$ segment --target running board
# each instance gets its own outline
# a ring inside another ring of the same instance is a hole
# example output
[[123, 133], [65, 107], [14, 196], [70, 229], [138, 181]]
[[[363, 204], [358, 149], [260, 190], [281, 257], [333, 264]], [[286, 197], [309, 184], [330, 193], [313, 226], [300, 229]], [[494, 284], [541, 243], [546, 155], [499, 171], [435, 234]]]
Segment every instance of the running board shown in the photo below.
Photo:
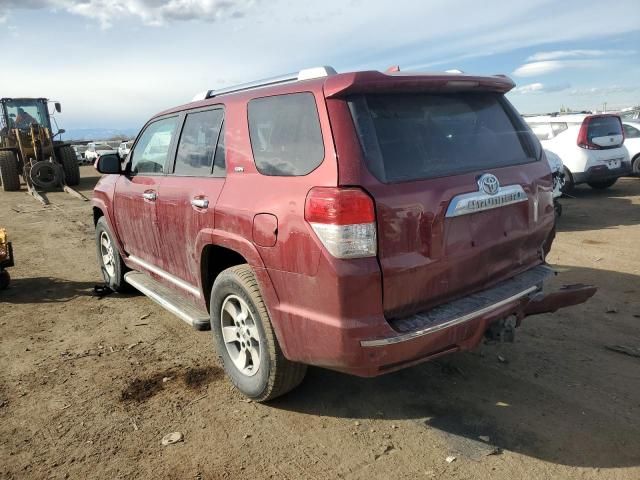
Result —
[[210, 319], [208, 313], [198, 308], [179, 294], [163, 285], [145, 273], [132, 271], [125, 274], [125, 281], [155, 302], [187, 323], [197, 330], [210, 330]]

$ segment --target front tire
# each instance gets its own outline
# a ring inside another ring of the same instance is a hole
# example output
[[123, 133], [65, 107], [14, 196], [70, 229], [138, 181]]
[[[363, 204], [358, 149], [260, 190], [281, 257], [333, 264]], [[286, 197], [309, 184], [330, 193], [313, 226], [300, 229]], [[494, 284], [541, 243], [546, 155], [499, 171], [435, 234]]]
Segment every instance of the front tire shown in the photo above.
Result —
[[280, 347], [270, 321], [268, 312], [251, 267], [245, 264], [226, 269], [217, 277], [212, 288], [210, 304], [211, 324], [215, 346], [226, 373], [237, 389], [246, 396], [258, 402], [264, 402], [285, 394], [300, 384], [306, 373], [306, 365], [292, 362], [285, 358]]
[[617, 178], [613, 179], [594, 182], [588, 182], [588, 184], [591, 188], [599, 190], [603, 190], [608, 188], [612, 186], [617, 182]]
[[564, 168], [564, 184], [561, 189], [562, 194], [569, 194], [574, 190], [575, 186], [574, 180], [572, 175], [570, 171], [565, 167]]
[[70, 186], [77, 186], [80, 182], [80, 173], [79, 164], [75, 152], [71, 146], [66, 145], [61, 147], [57, 151], [57, 157], [62, 166], [64, 171], [66, 184]]
[[114, 237], [110, 230], [104, 216], [99, 218], [96, 224], [96, 244], [98, 257], [98, 261], [103, 278], [106, 285], [113, 290], [117, 292], [124, 292], [128, 290], [128, 285], [124, 279], [124, 275], [127, 269], [121, 257], [115, 242]]
[[20, 190], [20, 174], [18, 168], [18, 162], [15, 153], [11, 151], [0, 151], [0, 180], [4, 191], [16, 191]]

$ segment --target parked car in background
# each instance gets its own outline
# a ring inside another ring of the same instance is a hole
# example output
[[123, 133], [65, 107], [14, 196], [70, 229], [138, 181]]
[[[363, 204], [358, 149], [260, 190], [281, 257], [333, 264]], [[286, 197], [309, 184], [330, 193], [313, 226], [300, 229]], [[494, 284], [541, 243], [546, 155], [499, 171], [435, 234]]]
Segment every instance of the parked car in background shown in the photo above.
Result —
[[451, 73], [419, 74], [360, 72], [337, 74], [331, 67], [318, 67], [284, 78], [205, 92], [192, 103], [167, 110], [151, 118], [139, 133], [123, 170], [117, 154], [101, 156], [95, 166], [103, 175], [92, 198], [99, 266], [106, 284], [118, 292], [130, 284], [197, 329], [212, 328], [216, 350], [231, 381], [244, 395], [261, 402], [286, 393], [302, 381], [308, 364], [362, 376], [375, 376], [478, 346], [484, 336], [510, 342], [524, 317], [587, 301], [596, 288], [577, 284], [551, 293], [546, 282], [554, 273], [545, 261], [555, 234], [552, 177], [540, 144], [504, 95], [515, 86], [507, 76], [482, 77]]
[[562, 206], [559, 201], [559, 198], [563, 195], [562, 190], [563, 190], [565, 181], [564, 166], [559, 156], [549, 150], [545, 150], [545, 155], [552, 173], [553, 183], [553, 190], [554, 208], [557, 216], [561, 216], [562, 212]]
[[640, 121], [635, 122], [629, 121], [623, 121], [623, 127], [625, 134], [625, 147], [627, 148], [632, 164], [632, 173], [636, 176], [640, 176]]
[[92, 163], [97, 159], [99, 155], [118, 153], [115, 149], [109, 145], [105, 143], [98, 143], [92, 142], [87, 145], [88, 146], [84, 154], [85, 159]]
[[76, 158], [79, 164], [83, 164], [85, 160], [83, 155], [80, 151], [76, 145], [72, 145], [72, 149], [73, 149], [76, 156]]
[[564, 191], [570, 191], [575, 185], [585, 183], [596, 189], [604, 189], [614, 185], [618, 178], [631, 173], [631, 165], [628, 153], [623, 144], [625, 139], [620, 116], [609, 114], [592, 115], [588, 114], [567, 114], [524, 117], [526, 121], [541, 142], [544, 148], [558, 155], [564, 165], [565, 175]]
[[630, 109], [619, 113], [620, 116], [623, 121], [640, 121], [640, 109], [636, 108], [632, 109]]
[[133, 141], [128, 141], [126, 142], [122, 142], [118, 147], [118, 153], [120, 157], [121, 160], [124, 160], [130, 152], [131, 147], [133, 143]]

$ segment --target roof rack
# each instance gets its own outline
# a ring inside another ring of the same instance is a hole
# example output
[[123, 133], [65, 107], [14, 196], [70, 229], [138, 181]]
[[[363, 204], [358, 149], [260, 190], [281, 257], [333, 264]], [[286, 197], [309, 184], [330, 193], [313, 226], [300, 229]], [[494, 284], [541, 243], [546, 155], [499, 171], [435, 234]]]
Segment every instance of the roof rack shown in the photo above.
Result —
[[251, 82], [232, 86], [216, 90], [208, 90], [195, 95], [192, 101], [202, 100], [224, 94], [233, 93], [268, 86], [283, 84], [312, 79], [325, 77], [337, 74], [336, 70], [329, 66], [323, 66], [300, 70], [298, 73], [293, 73]]

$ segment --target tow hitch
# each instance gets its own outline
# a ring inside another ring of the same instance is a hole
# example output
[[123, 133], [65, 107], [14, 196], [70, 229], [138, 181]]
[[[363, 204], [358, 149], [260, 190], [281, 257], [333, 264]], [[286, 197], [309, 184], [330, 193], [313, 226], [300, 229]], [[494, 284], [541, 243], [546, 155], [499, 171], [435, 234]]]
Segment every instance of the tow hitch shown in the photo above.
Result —
[[486, 331], [485, 336], [489, 341], [506, 342], [514, 343], [516, 327], [520, 325], [521, 321], [524, 317], [538, 314], [555, 312], [559, 309], [575, 305], [586, 302], [590, 298], [596, 293], [597, 287], [590, 285], [575, 284], [562, 286], [558, 291], [549, 293], [539, 292], [526, 301], [521, 310], [517, 311], [515, 315], [511, 315], [492, 323]]

